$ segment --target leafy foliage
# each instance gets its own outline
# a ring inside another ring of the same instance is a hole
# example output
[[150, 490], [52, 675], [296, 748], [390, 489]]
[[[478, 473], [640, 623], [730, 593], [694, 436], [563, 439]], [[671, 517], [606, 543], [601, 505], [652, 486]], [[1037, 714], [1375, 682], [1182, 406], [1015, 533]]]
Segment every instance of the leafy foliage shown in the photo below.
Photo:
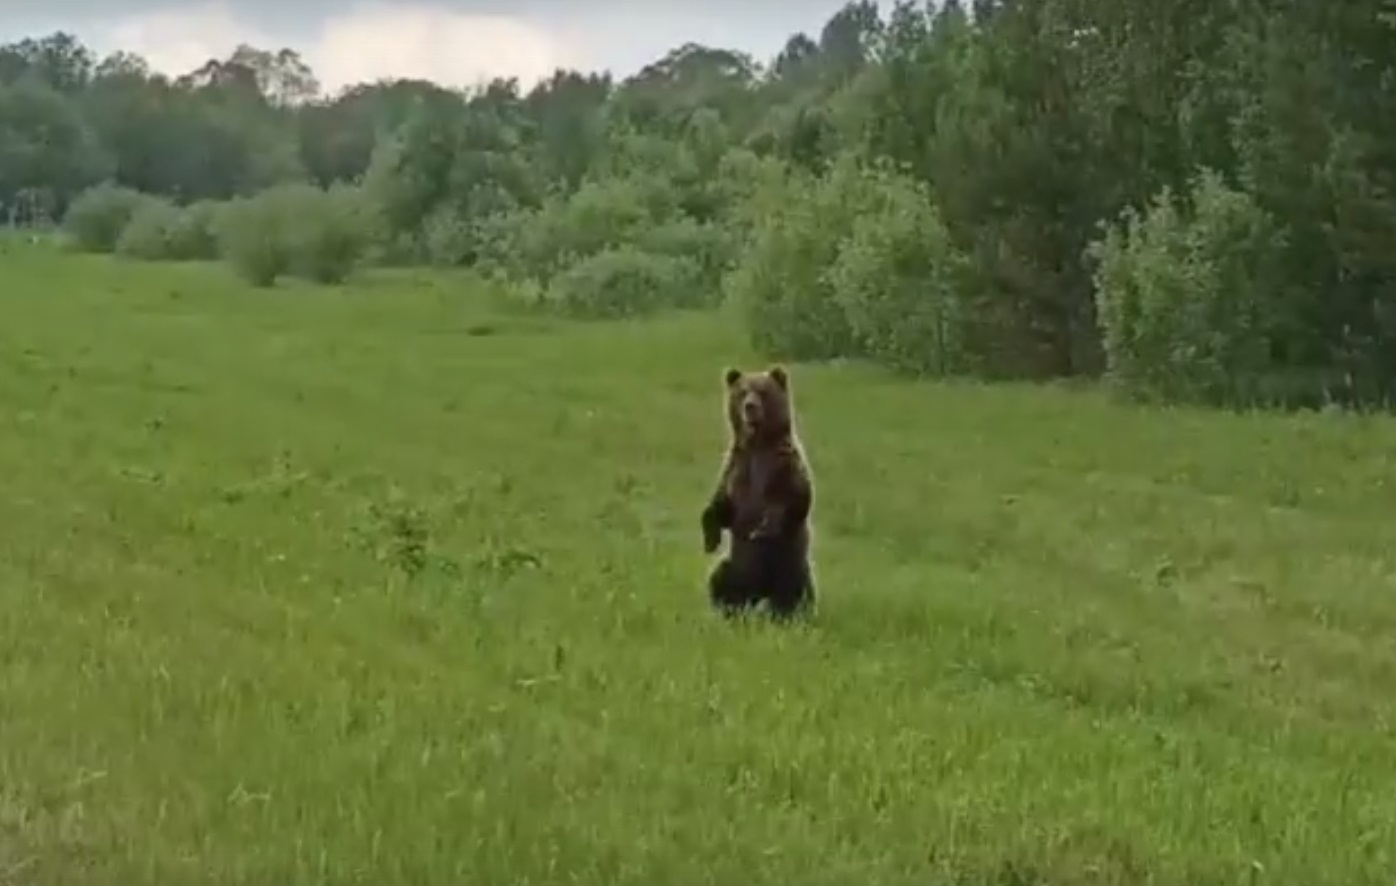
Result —
[[1097, 288], [1106, 351], [1116, 379], [1133, 392], [1186, 401], [1251, 403], [1263, 396], [1263, 384], [1275, 368], [1272, 354], [1284, 343], [1280, 333], [1294, 321], [1273, 311], [1272, 298], [1282, 282], [1276, 271], [1283, 244], [1277, 226], [1247, 193], [1227, 187], [1215, 172], [1205, 169], [1195, 180], [1185, 200], [1178, 200], [1165, 188], [1143, 214], [1131, 209], [1090, 250], [1099, 261]]
[[580, 318], [610, 318], [645, 314], [666, 306], [685, 307], [683, 295], [692, 293], [699, 268], [691, 259], [652, 254], [628, 245], [599, 252], [577, 261], [553, 278], [547, 290], [545, 303], [564, 314]]
[[814, 359], [851, 356], [856, 348], [853, 331], [827, 275], [854, 223], [869, 201], [860, 171], [851, 163], [845, 163], [819, 180], [793, 171], [781, 187], [763, 191], [765, 223], [761, 224], [729, 280], [727, 296], [738, 308], [757, 347], [786, 359]]
[[254, 286], [269, 287], [279, 278], [290, 271], [293, 261], [290, 244], [292, 224], [297, 201], [285, 192], [270, 191], [232, 201], [221, 215], [218, 233], [220, 251], [240, 276]]
[[973, 307], [966, 295], [967, 263], [921, 183], [881, 170], [863, 172], [871, 207], [855, 218], [826, 279], [843, 311], [860, 354], [907, 372], [943, 375], [963, 373], [974, 365]]
[[332, 284], [344, 281], [363, 257], [373, 236], [374, 226], [371, 210], [359, 189], [337, 183], [324, 190], [307, 184], [284, 186], [277, 196], [276, 206], [287, 216], [283, 222], [290, 270], [314, 282]]
[[180, 207], [170, 201], [162, 199], [150, 199], [141, 203], [131, 216], [116, 243], [115, 252], [123, 256], [146, 260], [184, 261], [212, 259], [218, 257], [218, 242], [215, 228], [220, 205], [211, 201], [203, 201], [188, 207]]
[[141, 209], [152, 203], [152, 198], [133, 189], [107, 182], [81, 193], [73, 202], [64, 219], [66, 232], [77, 247], [85, 251], [104, 253], [114, 251], [126, 228]]

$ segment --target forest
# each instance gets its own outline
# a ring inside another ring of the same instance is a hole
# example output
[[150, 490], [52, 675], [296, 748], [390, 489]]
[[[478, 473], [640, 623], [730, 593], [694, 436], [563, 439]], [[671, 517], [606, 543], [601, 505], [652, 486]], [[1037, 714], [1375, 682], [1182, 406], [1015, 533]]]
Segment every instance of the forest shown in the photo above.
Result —
[[1396, 17], [1374, 0], [1292, 4], [1275, 0], [1004, 0], [884, 5], [858, 0], [831, 17], [818, 34], [794, 34], [769, 61], [717, 46], [681, 45], [627, 78], [565, 69], [532, 86], [502, 79], [468, 90], [411, 80], [365, 83], [328, 96], [297, 52], [244, 46], [181, 76], [164, 76], [128, 52], [101, 57], [65, 31], [0, 46], [0, 214], [13, 227], [58, 225], [73, 248], [146, 260], [224, 260], [251, 284], [270, 285], [286, 274], [335, 285], [365, 265], [468, 267], [520, 308], [585, 319], [679, 310], [733, 310], [754, 347], [781, 360], [863, 359], [906, 375], [1020, 380], [1099, 379], [1133, 399], [1237, 408], [1384, 407], [1396, 384]]

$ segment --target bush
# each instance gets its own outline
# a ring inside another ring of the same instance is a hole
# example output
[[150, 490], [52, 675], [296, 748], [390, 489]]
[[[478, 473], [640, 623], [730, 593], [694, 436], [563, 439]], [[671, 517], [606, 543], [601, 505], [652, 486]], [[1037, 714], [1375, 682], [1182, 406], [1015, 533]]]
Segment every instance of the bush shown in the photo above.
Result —
[[295, 214], [282, 225], [288, 237], [289, 271], [303, 277], [322, 284], [337, 284], [348, 278], [365, 254], [373, 238], [372, 216], [360, 190], [352, 186], [337, 184], [324, 191], [309, 185], [284, 186], [271, 193], [283, 211]]
[[[894, 369], [920, 374], [959, 374], [979, 367], [975, 309], [966, 295], [970, 264], [951, 239], [927, 188], [919, 181], [853, 154], [843, 154], [820, 176], [792, 171], [778, 179], [746, 157], [739, 169], [751, 202], [737, 215], [752, 232], [750, 243], [725, 281], [727, 296], [741, 313], [753, 345], [771, 355], [788, 359], [869, 358]], [[750, 220], [762, 217], [763, 224], [750, 225]]]
[[183, 207], [171, 236], [172, 251], [176, 260], [211, 260], [219, 257], [219, 247], [217, 235], [219, 216], [224, 207], [223, 203], [206, 199]]
[[624, 178], [585, 182], [571, 197], [553, 197], [536, 210], [523, 210], [490, 219], [475, 229], [484, 270], [518, 280], [535, 279], [545, 282], [582, 260], [638, 242], [644, 234], [677, 215], [677, 196], [670, 183], [655, 175], [641, 174]]
[[541, 305], [561, 314], [577, 318], [600, 319], [646, 314], [660, 308], [681, 305], [685, 296], [693, 291], [691, 281], [699, 271], [691, 260], [646, 253], [633, 246], [620, 246], [582, 259], [553, 278]]
[[74, 246], [83, 252], [110, 253], [114, 251], [121, 236], [136, 212], [156, 199], [129, 188], [106, 182], [86, 190], [73, 200], [64, 218], [64, 228]]
[[207, 201], [182, 208], [166, 200], [150, 198], [133, 215], [118, 240], [115, 251], [122, 256], [146, 260], [186, 261], [211, 259], [217, 256], [217, 242], [214, 227], [217, 204]]
[[472, 249], [476, 256], [476, 267], [483, 275], [505, 280], [537, 279], [537, 256], [527, 251], [529, 244], [538, 241], [535, 232], [541, 210], [522, 209], [513, 212], [494, 215], [483, 220], [472, 228], [455, 219], [454, 214], [439, 223], [440, 231], [433, 236], [445, 246], [435, 248], [448, 255], [465, 255]]
[[251, 285], [262, 287], [272, 286], [278, 278], [290, 270], [291, 262], [289, 223], [295, 218], [273, 190], [253, 196], [235, 199], [228, 204], [218, 220], [217, 231], [220, 255]]
[[642, 251], [677, 261], [675, 271], [684, 270], [687, 276], [673, 282], [674, 289], [666, 294], [666, 301], [672, 305], [686, 307], [710, 307], [720, 301], [722, 280], [732, 264], [733, 252], [733, 239], [722, 225], [700, 223], [690, 218], [681, 217], [642, 232], [636, 246]]
[[1248, 193], [1228, 187], [1217, 173], [1204, 169], [1195, 176], [1184, 199], [1178, 200], [1165, 188], [1141, 214], [1131, 208], [1087, 252], [1096, 263], [1096, 299], [1110, 376], [1122, 389], [1137, 396], [1220, 405], [1250, 403], [1262, 397], [1279, 369], [1272, 357], [1275, 333], [1291, 326], [1295, 318], [1285, 317], [1276, 268], [1284, 247], [1280, 229]]
[[374, 237], [373, 215], [356, 187], [337, 185], [326, 191], [307, 184], [281, 185], [251, 197], [234, 201], [223, 211], [218, 230], [220, 252], [248, 282], [258, 286], [270, 286], [283, 274], [292, 273], [320, 283], [332, 284], [344, 281], [365, 254]]
[[856, 219], [827, 277], [848, 322], [861, 354], [891, 368], [917, 374], [951, 375], [974, 369], [972, 311], [964, 295], [969, 264], [954, 244], [927, 190], [919, 182], [888, 172], [868, 170], [863, 180], [876, 204]]
[[735, 148], [722, 156], [716, 172], [713, 188], [723, 202], [725, 222], [738, 239], [745, 240], [766, 223], [765, 212], [772, 206], [779, 206], [788, 185], [790, 173], [786, 164], [773, 157], [761, 157], [746, 148]]
[[726, 296], [742, 316], [753, 345], [774, 357], [801, 360], [854, 356], [858, 352], [857, 339], [828, 276], [857, 218], [875, 202], [876, 189], [868, 187], [871, 181], [854, 157], [846, 155], [836, 161], [827, 175], [818, 178], [793, 172], [780, 183], [766, 182], [755, 191], [756, 207], [747, 211], [765, 215], [767, 222], [755, 229], [752, 240], [725, 281]]
[[122, 256], [146, 260], [163, 260], [169, 258], [168, 235], [179, 215], [180, 209], [170, 201], [162, 199], [149, 199], [136, 209], [119, 235], [113, 251]]
[[420, 251], [427, 264], [445, 267], [456, 267], [468, 264], [475, 247], [473, 232], [471, 226], [449, 207], [441, 207], [429, 214], [423, 221], [420, 236]]

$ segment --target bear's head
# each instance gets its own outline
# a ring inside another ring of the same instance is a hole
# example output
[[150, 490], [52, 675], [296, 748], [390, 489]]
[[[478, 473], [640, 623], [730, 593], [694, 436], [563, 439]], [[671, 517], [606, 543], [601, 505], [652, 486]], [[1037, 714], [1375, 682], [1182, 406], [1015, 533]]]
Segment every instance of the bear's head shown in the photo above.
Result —
[[790, 436], [792, 429], [792, 411], [789, 374], [785, 367], [774, 365], [765, 371], [750, 373], [734, 368], [726, 369], [724, 376], [727, 392], [727, 409], [730, 426], [736, 438], [746, 444], [759, 444], [779, 441]]

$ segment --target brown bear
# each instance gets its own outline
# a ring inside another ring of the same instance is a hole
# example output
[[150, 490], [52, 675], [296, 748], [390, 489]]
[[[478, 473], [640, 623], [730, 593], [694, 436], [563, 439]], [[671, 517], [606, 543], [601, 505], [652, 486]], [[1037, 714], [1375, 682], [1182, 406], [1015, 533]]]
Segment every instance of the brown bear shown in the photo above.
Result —
[[815, 590], [810, 560], [810, 521], [814, 491], [813, 476], [794, 428], [790, 378], [786, 368], [776, 365], [763, 372], [749, 373], [733, 368], [725, 370], [726, 410], [732, 438], [716, 489], [700, 516], [706, 553], [717, 550], [724, 528], [732, 533], [729, 551], [709, 575], [709, 590], [712, 604], [725, 615], [732, 616], [766, 601], [773, 615], [781, 619], [813, 609]]

